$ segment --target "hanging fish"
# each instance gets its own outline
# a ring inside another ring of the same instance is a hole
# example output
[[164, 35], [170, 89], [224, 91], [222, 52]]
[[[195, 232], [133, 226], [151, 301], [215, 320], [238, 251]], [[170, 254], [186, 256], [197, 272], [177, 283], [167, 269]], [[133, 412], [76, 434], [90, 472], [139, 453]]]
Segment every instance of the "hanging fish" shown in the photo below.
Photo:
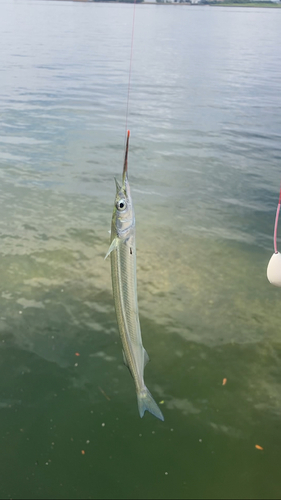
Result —
[[164, 419], [163, 415], [146, 386], [144, 382], [144, 368], [149, 359], [147, 352], [143, 347], [139, 320], [137, 294], [136, 261], [135, 224], [135, 217], [134, 212], [128, 179], [128, 152], [130, 132], [128, 130], [123, 171], [122, 186], [120, 186], [116, 179], [116, 195], [114, 205], [111, 228], [111, 243], [107, 255], [111, 255], [111, 267], [113, 294], [118, 325], [123, 348], [123, 357], [125, 365], [128, 367], [135, 384], [140, 415], [142, 418], [146, 410], [150, 412], [159, 419], [163, 421]]

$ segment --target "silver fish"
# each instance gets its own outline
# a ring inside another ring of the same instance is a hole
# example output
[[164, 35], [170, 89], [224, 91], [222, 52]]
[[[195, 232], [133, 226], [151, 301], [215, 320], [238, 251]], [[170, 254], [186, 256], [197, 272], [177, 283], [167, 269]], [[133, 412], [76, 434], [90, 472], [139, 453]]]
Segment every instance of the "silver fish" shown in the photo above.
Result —
[[135, 384], [140, 415], [142, 418], [146, 410], [150, 412], [159, 419], [163, 421], [164, 419], [163, 415], [146, 386], [144, 382], [144, 368], [149, 359], [148, 355], [143, 346], [139, 319], [137, 295], [136, 260], [135, 225], [135, 217], [134, 212], [128, 179], [128, 149], [130, 132], [128, 131], [124, 164], [122, 183], [121, 187], [116, 179], [116, 195], [114, 205], [111, 227], [111, 243], [106, 258], [110, 253], [111, 257], [111, 264], [112, 284], [115, 307], [118, 325], [123, 348], [123, 359], [125, 364], [129, 369]]

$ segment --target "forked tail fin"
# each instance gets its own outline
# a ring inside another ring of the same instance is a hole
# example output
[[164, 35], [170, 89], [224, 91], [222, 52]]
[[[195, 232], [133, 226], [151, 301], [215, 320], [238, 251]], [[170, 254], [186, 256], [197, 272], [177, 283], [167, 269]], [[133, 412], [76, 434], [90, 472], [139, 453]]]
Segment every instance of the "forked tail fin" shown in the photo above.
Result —
[[162, 413], [160, 409], [154, 400], [151, 394], [147, 388], [146, 387], [137, 393], [138, 405], [140, 416], [142, 418], [146, 410], [147, 411], [148, 411], [161, 420], [164, 421], [164, 418]]

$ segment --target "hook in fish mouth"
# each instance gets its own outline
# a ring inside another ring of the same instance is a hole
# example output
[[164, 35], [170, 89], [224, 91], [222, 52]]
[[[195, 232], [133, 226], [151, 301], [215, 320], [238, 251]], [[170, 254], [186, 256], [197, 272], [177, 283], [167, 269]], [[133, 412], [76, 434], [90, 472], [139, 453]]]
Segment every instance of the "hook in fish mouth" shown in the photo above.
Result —
[[125, 187], [125, 183], [128, 178], [128, 156], [129, 142], [130, 132], [128, 129], [127, 134], [127, 136], [126, 145], [124, 162], [122, 179], [123, 187], [123, 188]]

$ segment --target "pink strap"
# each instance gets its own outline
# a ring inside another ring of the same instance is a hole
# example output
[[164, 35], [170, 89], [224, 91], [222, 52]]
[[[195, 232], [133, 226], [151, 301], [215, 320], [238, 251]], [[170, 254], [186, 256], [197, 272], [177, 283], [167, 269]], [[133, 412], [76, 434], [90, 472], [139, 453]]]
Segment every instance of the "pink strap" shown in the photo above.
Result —
[[275, 253], [278, 253], [277, 246], [277, 232], [279, 216], [280, 211], [281, 197], [281, 187], [280, 189], [279, 199], [278, 203], [275, 220], [274, 231], [274, 249]]

